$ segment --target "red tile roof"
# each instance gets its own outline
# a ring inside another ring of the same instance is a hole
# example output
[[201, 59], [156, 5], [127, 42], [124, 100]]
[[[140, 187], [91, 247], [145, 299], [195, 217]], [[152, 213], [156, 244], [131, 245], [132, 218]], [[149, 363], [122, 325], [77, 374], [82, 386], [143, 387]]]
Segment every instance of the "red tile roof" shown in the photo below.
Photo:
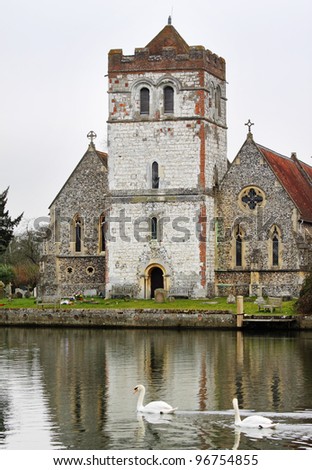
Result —
[[163, 47], [174, 47], [178, 54], [188, 53], [190, 48], [186, 41], [184, 40], [173, 26], [168, 24], [147, 44], [146, 48], [148, 48], [150, 53], [154, 55], [161, 54]]
[[298, 209], [303, 220], [312, 223], [312, 185], [311, 181], [312, 175], [312, 167], [300, 161], [294, 156], [292, 158], [288, 158], [277, 153], [258, 144], [256, 144], [259, 150], [265, 158], [278, 179], [289, 195]]
[[300, 162], [303, 169], [308, 176], [310, 180], [310, 181], [312, 185], [312, 167], [306, 164], [307, 163]]
[[95, 150], [97, 154], [107, 168], [107, 160], [108, 154], [106, 152], [102, 152], [97, 150]]

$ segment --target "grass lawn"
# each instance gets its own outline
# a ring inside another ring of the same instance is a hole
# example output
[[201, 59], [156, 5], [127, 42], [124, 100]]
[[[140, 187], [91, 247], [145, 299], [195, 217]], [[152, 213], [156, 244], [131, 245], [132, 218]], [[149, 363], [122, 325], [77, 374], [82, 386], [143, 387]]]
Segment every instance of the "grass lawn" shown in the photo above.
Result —
[[[156, 303], [151, 299], [147, 300], [135, 299], [126, 300], [120, 299], [110, 299], [106, 300], [101, 298], [87, 299], [80, 301], [76, 301], [68, 305], [61, 305], [61, 309], [70, 309], [74, 308], [81, 309], [98, 309], [102, 308], [115, 309], [156, 309], [189, 310], [227, 310], [236, 314], [236, 304], [228, 304], [225, 297], [218, 297], [210, 299], [178, 299], [164, 303]], [[35, 299], [32, 298], [28, 299], [0, 299], [0, 310], [3, 309], [35, 308], [44, 309], [51, 307], [59, 308], [59, 304], [43, 304], [45, 305], [37, 304]], [[258, 307], [254, 302], [256, 298], [246, 298], [244, 302], [244, 313], [252, 315], [260, 314], [263, 315], [271, 315], [270, 312], [258, 312]], [[283, 302], [282, 312], [276, 311], [273, 314], [292, 315], [296, 313], [294, 309], [295, 300]]]

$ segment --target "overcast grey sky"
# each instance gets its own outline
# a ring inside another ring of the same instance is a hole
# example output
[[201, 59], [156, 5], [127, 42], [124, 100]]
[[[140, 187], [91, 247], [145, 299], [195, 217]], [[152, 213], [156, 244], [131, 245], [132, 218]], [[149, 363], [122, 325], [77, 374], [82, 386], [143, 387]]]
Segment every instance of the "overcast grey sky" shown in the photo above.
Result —
[[289, 157], [294, 150], [300, 159], [311, 165], [312, 145], [311, 113], [312, 103], [312, 0], [191, 0], [120, 0], [115, 2], [103, 0], [0, 0], [1, 113], [0, 130], [1, 159], [0, 174], [0, 192], [10, 185], [8, 208], [13, 217], [24, 211], [26, 220], [48, 215], [48, 207], [86, 150], [88, 143], [86, 135], [92, 128], [97, 134], [96, 145], [99, 150], [106, 150], [107, 88], [107, 55], [110, 49], [122, 48], [125, 54], [133, 54], [136, 47], [143, 47], [166, 25], [169, 14], [173, 13], [173, 25], [189, 45], [201, 45], [225, 59], [227, 64], [228, 132], [228, 157], [231, 162], [246, 138], [246, 123], [249, 118], [256, 124], [252, 129], [255, 141]]

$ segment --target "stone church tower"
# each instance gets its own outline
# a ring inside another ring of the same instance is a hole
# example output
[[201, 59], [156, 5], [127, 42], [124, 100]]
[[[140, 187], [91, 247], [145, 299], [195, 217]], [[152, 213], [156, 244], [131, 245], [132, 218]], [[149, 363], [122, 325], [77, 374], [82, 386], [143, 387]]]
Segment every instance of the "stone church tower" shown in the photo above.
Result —
[[126, 56], [120, 48], [109, 51], [108, 77], [109, 81], [108, 155], [108, 177], [109, 195], [105, 217], [107, 222], [106, 245], [106, 295], [110, 296], [119, 291], [128, 291], [138, 298], [152, 298], [156, 288], [162, 287], [173, 293], [187, 294], [196, 298], [213, 294], [215, 255], [215, 236], [213, 227], [216, 201], [216, 189], [227, 169], [226, 85], [225, 61], [202, 46], [189, 46], [172, 25], [170, 20], [163, 30], [143, 48], [137, 48], [134, 55]]

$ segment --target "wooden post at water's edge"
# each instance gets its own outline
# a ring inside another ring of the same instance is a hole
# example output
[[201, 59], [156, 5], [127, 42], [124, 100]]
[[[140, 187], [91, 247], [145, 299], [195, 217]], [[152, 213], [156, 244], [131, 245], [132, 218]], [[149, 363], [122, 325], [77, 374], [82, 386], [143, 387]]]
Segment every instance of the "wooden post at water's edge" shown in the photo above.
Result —
[[237, 327], [240, 328], [243, 326], [244, 305], [243, 300], [243, 296], [237, 296]]

